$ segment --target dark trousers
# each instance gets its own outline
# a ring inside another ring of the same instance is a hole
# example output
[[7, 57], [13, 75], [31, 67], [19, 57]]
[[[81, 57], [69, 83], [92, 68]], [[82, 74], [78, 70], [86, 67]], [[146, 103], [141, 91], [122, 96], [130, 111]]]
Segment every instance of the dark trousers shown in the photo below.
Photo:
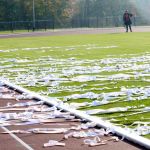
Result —
[[125, 25], [126, 29], [126, 31], [127, 33], [129, 28], [131, 33], [132, 31], [131, 24], [127, 24]]

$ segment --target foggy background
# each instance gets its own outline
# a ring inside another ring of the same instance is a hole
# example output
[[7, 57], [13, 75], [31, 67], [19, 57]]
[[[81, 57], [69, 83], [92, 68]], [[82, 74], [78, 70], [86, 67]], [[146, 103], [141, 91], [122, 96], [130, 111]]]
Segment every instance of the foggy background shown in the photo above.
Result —
[[118, 27], [123, 26], [123, 14], [126, 9], [133, 14], [132, 21], [133, 25], [138, 26], [145, 26], [150, 25], [150, 0], [24, 0], [0, 0], [0, 30], [15, 30], [19, 29], [34, 30], [43, 29], [68, 28], [81, 28], [87, 27], [91, 28], [108, 27]]

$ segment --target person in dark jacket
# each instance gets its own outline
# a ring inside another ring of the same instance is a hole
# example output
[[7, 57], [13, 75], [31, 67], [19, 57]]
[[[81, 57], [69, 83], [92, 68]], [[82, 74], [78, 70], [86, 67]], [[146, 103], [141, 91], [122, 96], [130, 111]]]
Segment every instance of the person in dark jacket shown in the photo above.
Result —
[[132, 32], [131, 23], [132, 25], [131, 18], [133, 15], [127, 12], [129, 11], [126, 10], [123, 16], [123, 18], [124, 24], [126, 28], [126, 32], [128, 32], [128, 27], [130, 30], [130, 32]]

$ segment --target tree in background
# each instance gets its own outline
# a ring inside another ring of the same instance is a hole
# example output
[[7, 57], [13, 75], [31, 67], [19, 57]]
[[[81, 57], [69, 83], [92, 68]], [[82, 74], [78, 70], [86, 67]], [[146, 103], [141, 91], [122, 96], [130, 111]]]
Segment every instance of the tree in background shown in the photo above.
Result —
[[[142, 24], [142, 23], [146, 25], [150, 20], [148, 16], [150, 15], [149, 6], [150, 8], [150, 0], [94, 0], [35, 0], [35, 19], [36, 25], [42, 28], [43, 24], [45, 24], [45, 29], [47, 25], [47, 27], [51, 28], [58, 27], [58, 28], [63, 27], [94, 27], [117, 26], [122, 26], [122, 15], [127, 8], [138, 20], [138, 24]], [[24, 22], [25, 26], [30, 23], [32, 27], [33, 15], [33, 0], [0, 0], [0, 29], [2, 29], [2, 22]]]

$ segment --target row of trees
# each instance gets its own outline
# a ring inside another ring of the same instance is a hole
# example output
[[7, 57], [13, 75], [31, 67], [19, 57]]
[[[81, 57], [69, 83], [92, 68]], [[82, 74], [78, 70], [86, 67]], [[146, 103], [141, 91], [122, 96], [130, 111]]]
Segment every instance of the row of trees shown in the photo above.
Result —
[[[150, 2], [149, 0], [135, 0], [80, 0], [0, 0], [0, 29], [5, 22], [21, 22], [25, 23], [27, 22], [26, 26], [32, 26], [35, 17], [36, 24], [41, 21], [41, 24], [45, 24], [45, 28], [46, 26], [55, 27], [66, 27], [70, 26], [75, 27], [81, 26], [86, 27], [84, 26], [91, 27], [93, 22], [96, 26], [108, 26], [108, 24], [112, 26], [120, 26], [122, 22], [122, 15], [125, 10], [125, 9], [129, 9], [134, 15], [135, 17], [139, 17], [143, 14], [145, 17], [148, 13], [148, 11], [144, 11], [145, 9], [149, 10]], [[35, 11], [35, 15], [34, 17], [34, 13]]]
[[[90, 22], [91, 20], [91, 24], [94, 20], [97, 20], [97, 24], [103, 26], [101, 25], [108, 26], [109, 23], [109, 25], [118, 26], [122, 25], [122, 17], [125, 10], [129, 10], [133, 15], [133, 20], [134, 24], [141, 25], [146, 25], [150, 23], [150, 18], [148, 17], [150, 14], [150, 0], [79, 0], [79, 10], [78, 14], [75, 14], [76, 17], [82, 18], [83, 21], [85, 17], [84, 25], [88, 25]], [[105, 24], [107, 23], [108, 21], [108, 24]], [[93, 19], [96, 18], [98, 19]]]
[[37, 20], [44, 20], [49, 19], [55, 17], [57, 21], [62, 20], [62, 21], [71, 14], [69, 14], [70, 5], [69, 0], [0, 0], [0, 12], [1, 10], [0, 17], [0, 21], [32, 21], [33, 17], [33, 5], [34, 3], [35, 11], [35, 16]]

